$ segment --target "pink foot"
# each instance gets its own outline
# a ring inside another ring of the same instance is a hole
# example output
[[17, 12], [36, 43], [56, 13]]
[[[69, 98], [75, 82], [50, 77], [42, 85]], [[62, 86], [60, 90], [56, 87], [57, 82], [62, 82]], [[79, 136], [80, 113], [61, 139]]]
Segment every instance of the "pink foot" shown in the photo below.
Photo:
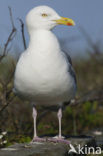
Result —
[[46, 139], [45, 138], [35, 137], [34, 137], [32, 141], [31, 142], [31, 143], [38, 142], [46, 142]]
[[69, 141], [64, 139], [64, 137], [56, 137], [52, 138], [48, 138], [48, 141], [56, 143], [61, 143], [70, 144], [70, 142]]

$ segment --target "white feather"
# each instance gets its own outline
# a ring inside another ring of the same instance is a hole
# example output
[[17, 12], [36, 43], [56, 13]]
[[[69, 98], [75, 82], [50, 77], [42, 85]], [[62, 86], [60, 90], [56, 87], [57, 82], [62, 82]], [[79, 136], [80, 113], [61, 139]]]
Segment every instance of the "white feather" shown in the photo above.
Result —
[[[32, 19], [30, 24], [27, 23], [30, 36], [30, 42], [28, 47], [26, 51], [22, 53], [22, 54], [18, 62], [16, 67], [14, 85], [17, 92], [21, 95], [32, 101], [33, 101], [38, 104], [52, 104], [52, 105], [56, 104], [56, 105], [69, 100], [73, 98], [75, 94], [76, 89], [76, 85], [74, 80], [70, 73], [69, 72], [68, 73], [70, 64], [69, 64], [64, 56], [62, 51], [61, 51], [59, 43], [55, 35], [47, 28], [49, 24], [50, 29], [51, 29], [53, 25], [50, 28], [49, 18], [46, 24], [47, 24], [44, 28], [44, 21], [43, 23], [43, 27], [42, 29], [42, 24], [39, 28], [35, 29], [36, 25], [35, 24], [34, 28], [30, 29], [32, 24]], [[54, 17], [49, 17], [51, 18], [56, 17], [58, 18], [57, 14], [54, 12], [50, 10], [50, 13], [48, 8], [47, 6], [47, 12], [52, 16], [52, 12]], [[36, 15], [35, 15], [37, 11], [36, 12], [34, 8], [34, 12], [32, 11], [26, 18], [30, 18], [32, 14], [33, 13], [35, 18], [35, 23], [36, 21]], [[38, 22], [41, 19], [37, 19]], [[29, 21], [30, 23], [30, 20], [26, 20]]]

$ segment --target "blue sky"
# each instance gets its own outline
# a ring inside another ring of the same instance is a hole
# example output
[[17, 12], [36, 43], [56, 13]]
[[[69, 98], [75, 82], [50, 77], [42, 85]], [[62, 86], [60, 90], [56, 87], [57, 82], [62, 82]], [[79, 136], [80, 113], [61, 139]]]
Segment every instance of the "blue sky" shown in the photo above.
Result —
[[[85, 40], [82, 34], [79, 32], [78, 27], [81, 26], [86, 30], [91, 37], [94, 43], [98, 40], [100, 39], [102, 43], [103, 35], [103, 0], [0, 0], [0, 45], [3, 46], [11, 29], [11, 25], [9, 16], [8, 7], [9, 5], [12, 9], [15, 24], [18, 30], [17, 35], [12, 45], [15, 45], [15, 47], [19, 47], [17, 51], [23, 51], [23, 47], [22, 42], [20, 30], [20, 24], [18, 20], [17, 19], [18, 17], [25, 21], [25, 17], [29, 10], [34, 7], [40, 5], [47, 5], [53, 8], [62, 16], [71, 18], [75, 21], [76, 25], [75, 27], [59, 26], [54, 29], [54, 32], [59, 39], [65, 39], [66, 42], [63, 47], [65, 49], [69, 49], [71, 54], [80, 54], [77, 52], [81, 51], [84, 55], [85, 50], [84, 50], [87, 45], [88, 45]], [[25, 28], [25, 33], [27, 42], [28, 44], [28, 39], [29, 40], [27, 31]], [[75, 37], [76, 36], [78, 38], [74, 41], [70, 41], [71, 37]]]

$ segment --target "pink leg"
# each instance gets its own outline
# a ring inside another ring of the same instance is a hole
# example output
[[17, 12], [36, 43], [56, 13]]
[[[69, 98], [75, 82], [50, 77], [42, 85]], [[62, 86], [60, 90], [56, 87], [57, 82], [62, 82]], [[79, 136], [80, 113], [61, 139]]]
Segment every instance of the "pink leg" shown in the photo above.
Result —
[[34, 138], [38, 137], [37, 136], [36, 128], [36, 124], [37, 112], [36, 108], [33, 106], [33, 113], [34, 125]]
[[62, 138], [61, 131], [61, 124], [62, 114], [62, 110], [63, 109], [59, 108], [57, 115], [59, 123], [59, 133], [58, 138]]
[[43, 138], [39, 138], [37, 135], [36, 126], [37, 112], [37, 111], [35, 107], [33, 105], [33, 113], [34, 125], [34, 136], [32, 142], [47, 141]]
[[49, 138], [49, 141], [54, 142], [59, 142], [69, 144], [71, 143], [69, 141], [64, 139], [64, 138], [61, 134], [61, 126], [62, 112], [62, 108], [59, 108], [57, 115], [59, 123], [59, 132], [58, 136], [57, 136], [53, 138]]

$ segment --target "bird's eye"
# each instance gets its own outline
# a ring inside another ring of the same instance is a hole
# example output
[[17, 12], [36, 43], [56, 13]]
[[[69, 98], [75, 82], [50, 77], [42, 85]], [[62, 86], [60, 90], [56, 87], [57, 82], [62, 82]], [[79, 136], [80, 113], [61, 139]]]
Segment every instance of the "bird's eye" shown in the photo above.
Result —
[[42, 17], [47, 17], [48, 16], [45, 12], [44, 14], [43, 12]]

